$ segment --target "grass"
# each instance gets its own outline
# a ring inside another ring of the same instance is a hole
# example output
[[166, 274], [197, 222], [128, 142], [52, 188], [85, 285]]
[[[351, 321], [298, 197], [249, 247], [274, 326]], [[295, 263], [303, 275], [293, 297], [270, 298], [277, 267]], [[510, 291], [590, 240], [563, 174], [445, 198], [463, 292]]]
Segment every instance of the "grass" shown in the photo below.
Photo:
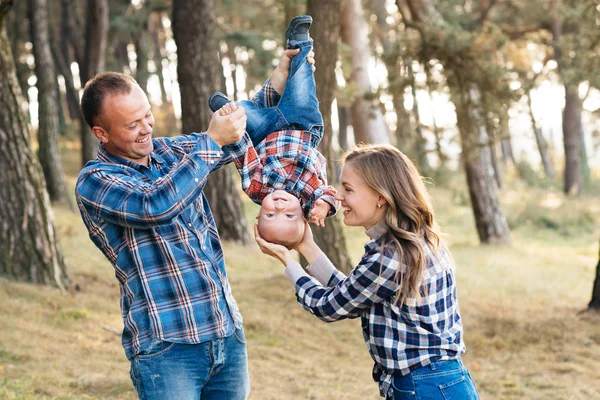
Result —
[[[467, 348], [464, 360], [478, 386], [482, 399], [600, 399], [600, 314], [584, 311], [590, 298], [598, 252], [600, 204], [596, 195], [569, 200], [555, 190], [525, 189], [513, 183], [502, 193], [502, 204], [512, 229], [512, 244], [498, 247], [478, 245], [470, 208], [465, 202], [466, 191], [460, 188], [432, 190], [440, 222], [446, 232], [457, 267], [459, 291]], [[66, 295], [53, 288], [0, 280], [0, 399], [136, 399], [128, 374], [129, 367], [116, 332], [121, 329], [118, 288], [112, 268], [90, 241], [78, 214], [55, 207], [56, 222], [74, 288]], [[365, 347], [358, 320], [324, 324], [302, 310], [295, 302], [291, 286], [283, 276], [281, 265], [260, 252], [255, 245], [245, 248], [227, 243], [225, 252], [231, 284], [245, 321], [252, 387], [251, 399], [379, 399], [377, 386], [370, 378], [372, 362]], [[352, 259], [358, 262], [366, 237], [360, 228], [347, 229]], [[250, 218], [256, 211], [255, 205], [247, 204], [247, 214]]]

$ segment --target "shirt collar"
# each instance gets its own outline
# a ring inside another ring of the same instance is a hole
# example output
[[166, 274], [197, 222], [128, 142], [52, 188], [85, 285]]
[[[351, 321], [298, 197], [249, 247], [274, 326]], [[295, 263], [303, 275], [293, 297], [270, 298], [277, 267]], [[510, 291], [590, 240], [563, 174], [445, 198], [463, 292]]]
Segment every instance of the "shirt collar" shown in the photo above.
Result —
[[[107, 162], [112, 163], [121, 164], [137, 169], [141, 167], [145, 167], [145, 165], [131, 161], [111, 153], [107, 152], [102, 144], [99, 144], [98, 152], [97, 157], [99, 161]], [[161, 164], [164, 163], [160, 156], [158, 156], [153, 150], [149, 155], [149, 166], [154, 162]]]
[[385, 221], [385, 219], [383, 219], [377, 223], [373, 226], [371, 228], [367, 229], [365, 233], [368, 235], [371, 240], [375, 240], [378, 239], [388, 232], [389, 228], [389, 227]]

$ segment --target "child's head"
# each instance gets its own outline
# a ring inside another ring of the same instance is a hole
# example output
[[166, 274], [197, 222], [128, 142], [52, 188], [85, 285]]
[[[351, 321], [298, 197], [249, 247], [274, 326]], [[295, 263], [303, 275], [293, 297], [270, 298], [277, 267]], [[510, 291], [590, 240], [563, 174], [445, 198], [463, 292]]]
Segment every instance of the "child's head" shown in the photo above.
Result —
[[410, 159], [395, 147], [388, 145], [371, 145], [359, 147], [343, 156], [345, 163], [341, 177], [343, 188], [338, 196], [344, 208], [344, 222], [348, 225], [361, 225], [367, 228], [372, 224], [384, 220], [390, 230], [384, 240], [395, 244], [399, 258], [408, 268], [397, 276], [400, 285], [398, 300], [401, 305], [408, 296], [420, 297], [419, 289], [425, 261], [425, 253], [422, 240], [426, 241], [435, 253], [441, 244], [439, 230], [434, 221], [433, 210], [429, 196], [419, 172]]
[[297, 246], [304, 236], [305, 225], [305, 221], [300, 201], [298, 198], [291, 194], [282, 190], [276, 190], [268, 195], [263, 199], [261, 208], [257, 217], [258, 223], [258, 228], [260, 236], [268, 242], [281, 244], [291, 249]]

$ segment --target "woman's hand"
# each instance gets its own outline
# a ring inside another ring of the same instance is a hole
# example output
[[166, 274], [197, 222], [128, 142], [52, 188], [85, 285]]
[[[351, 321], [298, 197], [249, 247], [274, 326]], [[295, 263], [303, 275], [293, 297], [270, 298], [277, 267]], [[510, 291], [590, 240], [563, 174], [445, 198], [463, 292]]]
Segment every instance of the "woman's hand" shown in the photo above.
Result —
[[258, 227], [255, 223], [254, 228], [255, 240], [262, 252], [268, 255], [278, 259], [285, 266], [296, 261], [293, 256], [290, 250], [288, 250], [285, 246], [268, 242], [263, 239], [260, 235], [258, 231]]
[[309, 223], [305, 221], [305, 228], [304, 235], [301, 241], [295, 249], [303, 255], [310, 265], [323, 253], [316, 243], [314, 241], [313, 235]]

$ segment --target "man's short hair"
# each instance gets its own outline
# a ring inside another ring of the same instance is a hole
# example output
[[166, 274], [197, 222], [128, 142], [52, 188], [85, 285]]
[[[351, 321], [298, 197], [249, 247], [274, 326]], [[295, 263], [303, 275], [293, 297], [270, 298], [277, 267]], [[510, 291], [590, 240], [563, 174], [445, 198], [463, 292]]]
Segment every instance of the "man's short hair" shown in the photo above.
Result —
[[130, 94], [132, 87], [138, 83], [131, 76], [116, 72], [104, 72], [96, 75], [86, 83], [84, 88], [80, 106], [82, 114], [86, 122], [91, 128], [94, 126], [102, 126], [100, 119], [103, 103], [105, 98], [111, 95], [124, 94]]

